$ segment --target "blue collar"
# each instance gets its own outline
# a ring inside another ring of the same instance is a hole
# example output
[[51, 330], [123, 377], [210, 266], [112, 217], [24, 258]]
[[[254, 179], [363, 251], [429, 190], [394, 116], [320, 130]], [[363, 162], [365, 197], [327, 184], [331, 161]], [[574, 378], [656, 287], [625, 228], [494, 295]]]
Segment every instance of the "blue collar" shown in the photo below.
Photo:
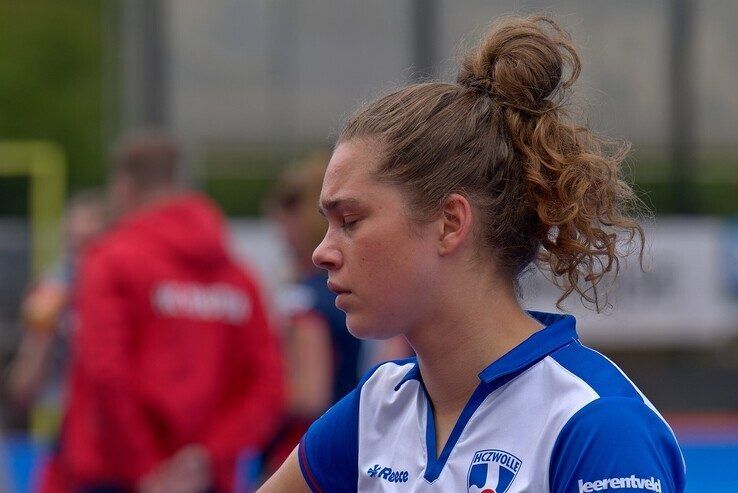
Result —
[[[564, 315], [533, 311], [526, 311], [531, 316], [546, 327], [533, 334], [524, 341], [499, 358], [479, 373], [479, 379], [488, 385], [501, 377], [519, 372], [531, 366], [556, 350], [578, 339], [575, 318], [571, 315]], [[422, 382], [420, 369], [416, 359], [414, 365], [395, 387], [397, 391], [407, 380], [417, 380]]]

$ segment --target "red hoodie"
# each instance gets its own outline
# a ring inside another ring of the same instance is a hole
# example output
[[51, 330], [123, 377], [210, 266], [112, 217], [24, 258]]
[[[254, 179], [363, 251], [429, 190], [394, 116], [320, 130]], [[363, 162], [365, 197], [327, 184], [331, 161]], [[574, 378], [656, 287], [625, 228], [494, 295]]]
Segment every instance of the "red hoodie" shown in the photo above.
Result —
[[231, 491], [234, 464], [238, 453], [245, 449], [258, 449], [270, 438], [282, 411], [283, 391], [282, 362], [254, 279], [232, 260], [224, 248], [224, 222], [219, 212], [207, 199], [193, 194], [176, 197], [132, 214], [90, 249], [83, 263], [78, 294], [79, 326], [74, 339], [70, 399], [58, 450], [47, 475], [45, 491], [63, 491], [85, 485], [115, 485], [131, 489], [142, 475], [190, 443], [204, 445], [211, 454], [219, 491]]

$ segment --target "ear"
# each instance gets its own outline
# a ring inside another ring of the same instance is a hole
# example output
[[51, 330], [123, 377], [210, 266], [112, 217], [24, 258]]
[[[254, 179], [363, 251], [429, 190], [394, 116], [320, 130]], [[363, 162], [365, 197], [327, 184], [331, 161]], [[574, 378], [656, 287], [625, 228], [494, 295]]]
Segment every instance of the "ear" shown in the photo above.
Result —
[[456, 193], [452, 193], [445, 199], [440, 217], [441, 233], [439, 239], [439, 253], [442, 255], [449, 255], [455, 252], [466, 243], [472, 232], [473, 222], [473, 214], [471, 205], [468, 199], [463, 195]]

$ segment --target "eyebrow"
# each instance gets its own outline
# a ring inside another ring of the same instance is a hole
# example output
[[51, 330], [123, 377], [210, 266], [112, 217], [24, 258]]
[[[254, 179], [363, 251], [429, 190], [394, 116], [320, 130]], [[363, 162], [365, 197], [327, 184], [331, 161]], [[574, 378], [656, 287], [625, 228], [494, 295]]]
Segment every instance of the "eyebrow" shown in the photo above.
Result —
[[318, 211], [321, 215], [325, 216], [327, 212], [328, 212], [347, 206], [356, 206], [360, 205], [360, 200], [353, 198], [339, 198], [335, 199], [332, 199], [320, 202], [318, 205]]

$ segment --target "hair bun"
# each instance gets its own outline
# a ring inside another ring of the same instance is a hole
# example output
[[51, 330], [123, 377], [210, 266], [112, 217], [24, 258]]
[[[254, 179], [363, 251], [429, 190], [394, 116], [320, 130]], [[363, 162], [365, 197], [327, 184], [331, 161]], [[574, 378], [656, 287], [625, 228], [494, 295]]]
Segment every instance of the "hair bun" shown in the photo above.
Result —
[[[520, 110], [538, 113], [552, 107], [547, 102], [555, 100], [558, 94], [573, 84], [580, 72], [580, 62], [567, 33], [552, 20], [545, 16], [508, 18], [494, 25], [477, 48], [463, 59], [457, 79], [460, 85], [490, 96], [505, 104]], [[571, 66], [569, 75], [564, 79], [565, 65]]]

